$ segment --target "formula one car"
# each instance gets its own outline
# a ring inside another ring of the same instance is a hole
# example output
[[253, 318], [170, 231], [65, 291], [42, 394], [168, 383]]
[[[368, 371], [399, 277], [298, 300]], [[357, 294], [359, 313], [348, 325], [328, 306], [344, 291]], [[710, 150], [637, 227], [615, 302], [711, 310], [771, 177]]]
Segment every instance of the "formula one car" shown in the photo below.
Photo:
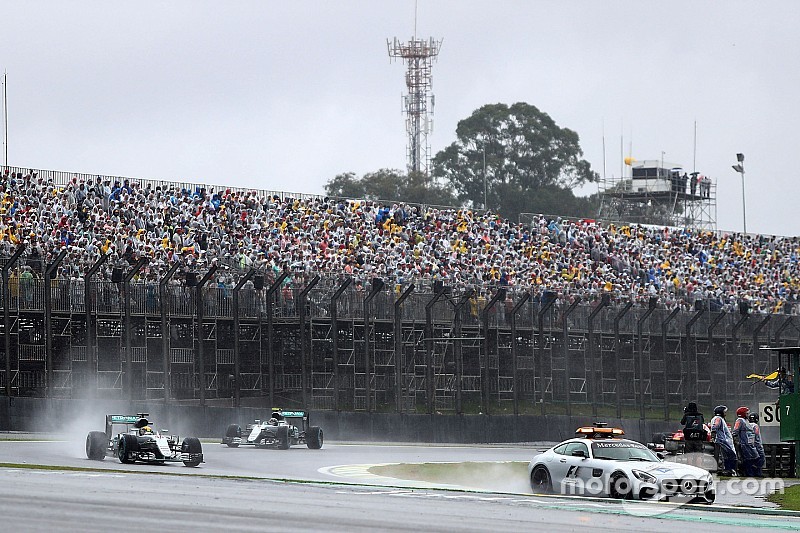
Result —
[[538, 455], [530, 462], [528, 470], [531, 487], [534, 492], [550, 492], [596, 496], [607, 496], [620, 499], [649, 499], [668, 500], [674, 497], [684, 497], [695, 503], [714, 503], [716, 491], [711, 474], [702, 468], [664, 461], [645, 446], [637, 442], [622, 438], [624, 433], [620, 428], [600, 427], [578, 427], [575, 438], [567, 440]]
[[246, 425], [244, 432], [240, 426], [236, 424], [229, 425], [221, 443], [233, 448], [243, 445], [252, 445], [258, 448], [269, 448], [288, 449], [291, 445], [306, 444], [309, 449], [320, 449], [323, 445], [323, 431], [319, 426], [310, 426], [309, 415], [308, 411], [285, 411], [281, 409], [273, 409], [271, 418], [263, 421], [258, 419], [251, 424]]
[[106, 456], [118, 458], [121, 463], [129, 464], [138, 461], [150, 463], [183, 462], [185, 466], [195, 467], [204, 462], [201, 443], [197, 437], [185, 437], [181, 443], [180, 437], [176, 435], [169, 435], [166, 429], [155, 432], [147, 418], [148, 413], [140, 413], [136, 415], [106, 415], [106, 431], [93, 431], [88, 434], [86, 441], [86, 454], [88, 459], [102, 461]]
[[[685, 441], [683, 429], [670, 433], [656, 433], [652, 435], [651, 440], [646, 446], [655, 452], [665, 452], [672, 455], [682, 454], [685, 453]], [[713, 446], [711, 442], [711, 434], [710, 427], [706, 424], [703, 425], [706, 432], [706, 437], [704, 441], [704, 448], [709, 448], [713, 453]]]

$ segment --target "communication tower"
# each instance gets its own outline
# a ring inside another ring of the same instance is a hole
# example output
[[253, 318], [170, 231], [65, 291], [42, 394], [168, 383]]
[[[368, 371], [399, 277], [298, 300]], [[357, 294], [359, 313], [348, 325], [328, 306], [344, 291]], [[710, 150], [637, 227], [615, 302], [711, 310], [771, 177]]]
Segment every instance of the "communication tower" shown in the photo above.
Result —
[[434, 95], [430, 93], [432, 86], [432, 77], [431, 73], [432, 63], [437, 57], [443, 41], [430, 38], [426, 40], [417, 39], [415, 35], [409, 42], [400, 42], [396, 37], [391, 41], [387, 40], [387, 46], [390, 59], [400, 58], [407, 64], [406, 83], [408, 94], [403, 96], [403, 112], [406, 116], [408, 172], [420, 172], [427, 176], [429, 171], [430, 157], [430, 147], [428, 143], [428, 136], [433, 130], [432, 118], [434, 107]]

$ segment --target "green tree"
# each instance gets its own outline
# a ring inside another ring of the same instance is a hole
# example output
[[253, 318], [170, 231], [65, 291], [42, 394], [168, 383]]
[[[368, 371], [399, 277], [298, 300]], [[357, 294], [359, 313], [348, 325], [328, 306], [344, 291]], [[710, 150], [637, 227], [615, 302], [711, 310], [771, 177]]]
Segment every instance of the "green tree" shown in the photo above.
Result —
[[[561, 213], [568, 206], [579, 207], [571, 189], [584, 183], [598, 180], [598, 176], [583, 158], [577, 133], [569, 129], [559, 127], [551, 117], [534, 106], [526, 103], [517, 103], [510, 106], [501, 103], [482, 106], [466, 119], [459, 122], [456, 131], [457, 140], [436, 155], [433, 161], [434, 175], [450, 184], [455, 191], [459, 200], [476, 208], [487, 207], [513, 219], [521, 212], [538, 212]], [[593, 213], [578, 213], [572, 216], [593, 216]]]
[[365, 198], [375, 200], [398, 201], [434, 205], [454, 206], [457, 201], [450, 188], [446, 185], [440, 185], [433, 180], [421, 173], [412, 173], [408, 175], [393, 169], [381, 169], [375, 172], [366, 173], [361, 178], [357, 178], [355, 173], [350, 172], [337, 175], [325, 185], [325, 191], [329, 196], [349, 198]]

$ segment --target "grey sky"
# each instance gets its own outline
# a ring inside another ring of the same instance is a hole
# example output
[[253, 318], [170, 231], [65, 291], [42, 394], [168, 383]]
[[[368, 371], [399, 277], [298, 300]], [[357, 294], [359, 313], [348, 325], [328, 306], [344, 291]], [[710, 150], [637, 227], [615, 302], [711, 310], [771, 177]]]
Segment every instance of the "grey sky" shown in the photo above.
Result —
[[[384, 167], [405, 168], [405, 136], [400, 97], [404, 90], [404, 65], [389, 62], [385, 40], [395, 36], [407, 41], [413, 34], [414, 0], [391, 1], [89, 2], [1, 1], [0, 68], [9, 71], [9, 163], [13, 165], [148, 178], [176, 179], [320, 194], [324, 183], [337, 173], [351, 170], [360, 174]], [[741, 179], [731, 168], [737, 151], [746, 154], [748, 231], [800, 236], [796, 180], [800, 81], [800, 11], [795, 2], [709, 1], [511, 1], [419, 0], [417, 36], [445, 39], [438, 62], [434, 64], [435, 130], [430, 140], [433, 154], [453, 141], [456, 123], [486, 103], [527, 101], [551, 115], [560, 126], [577, 130], [587, 159], [603, 174], [602, 132], [606, 130], [606, 173], [620, 175], [620, 134], [636, 159], [665, 159], [692, 168], [693, 122], [698, 121], [697, 168], [718, 181], [718, 228], [742, 230]]]

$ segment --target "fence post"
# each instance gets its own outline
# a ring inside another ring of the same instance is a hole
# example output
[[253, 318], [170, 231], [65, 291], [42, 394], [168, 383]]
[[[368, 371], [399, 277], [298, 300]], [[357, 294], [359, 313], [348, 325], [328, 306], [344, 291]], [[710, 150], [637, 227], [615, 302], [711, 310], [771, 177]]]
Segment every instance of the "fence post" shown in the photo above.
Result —
[[[681, 368], [686, 377], [686, 387], [684, 387], [684, 391], [687, 397], [686, 402], [692, 401], [697, 402], [697, 393], [696, 388], [697, 382], [696, 378], [697, 358], [696, 342], [692, 337], [691, 333], [694, 325], [705, 312], [705, 308], [700, 308], [685, 325], [685, 337], [686, 341], [681, 350], [682, 360], [682, 368], [685, 363], [685, 369]], [[695, 369], [694, 374], [692, 371], [692, 359], [694, 359]], [[667, 392], [665, 389], [665, 397]]]
[[[481, 409], [484, 414], [490, 414], [490, 393], [489, 388], [490, 372], [489, 335], [489, 313], [498, 301], [506, 299], [506, 288], [500, 288], [492, 297], [480, 312], [481, 323], [481, 327], [483, 334], [483, 340], [481, 344], [483, 360], [482, 368], [481, 393]], [[461, 392], [460, 380], [458, 380], [457, 397], [457, 405], [459, 408]], [[458, 370], [459, 364], [457, 360], [456, 365]], [[456, 335], [460, 337], [460, 330]], [[457, 409], [457, 413], [460, 413], [460, 409]]]
[[[267, 354], [269, 381], [268, 379], [269, 399], [270, 409], [275, 406], [274, 397], [275, 382], [274, 375], [273, 324], [273, 309], [272, 300], [274, 295], [289, 274], [288, 270], [284, 270], [281, 274], [270, 286], [267, 290], [265, 295], [265, 299], [267, 311]], [[263, 389], [263, 372], [259, 380]], [[259, 368], [260, 374], [263, 368], [260, 363]]]
[[463, 323], [462, 314], [462, 310], [469, 300], [474, 294], [474, 289], [468, 289], [457, 302], [449, 301], [453, 308], [454, 317], [453, 324], [454, 328], [453, 345], [454, 349], [455, 379], [456, 388], [455, 395], [455, 410], [456, 414], [463, 414], [463, 361], [462, 328]]
[[167, 313], [168, 309], [167, 300], [167, 285], [178, 268], [182, 264], [176, 260], [163, 276], [159, 283], [160, 316], [161, 322], [162, 348], [162, 358], [164, 370], [164, 400], [165, 404], [169, 404], [171, 393], [171, 368], [170, 345], [170, 334]]
[[51, 284], [54, 272], [66, 256], [67, 252], [65, 247], [57, 256], [44, 270], [44, 317], [45, 339], [46, 363], [47, 385], [47, 393], [48, 397], [52, 397], [54, 392], [53, 345], [52, 324], [52, 297]]
[[567, 324], [569, 315], [571, 314], [582, 300], [580, 296], [576, 296], [574, 300], [563, 314], [562, 321], [563, 348], [565, 363], [567, 402], [567, 416], [572, 416], [571, 401], [571, 368], [569, 352], [568, 332], [568, 328]]
[[196, 297], [195, 296], [196, 311], [198, 347], [197, 347], [199, 383], [199, 403], [201, 407], [205, 407], [206, 397], [205, 370], [205, 355], [203, 330], [204, 304], [202, 290], [205, 285], [217, 271], [218, 266], [212, 266], [206, 274], [200, 279], [195, 287]]
[[511, 334], [512, 378], [513, 408], [514, 415], [519, 415], [519, 392], [517, 375], [518, 373], [518, 352], [516, 340], [517, 326], [516, 319], [518, 311], [527, 303], [531, 296], [529, 292], [524, 292], [522, 296], [512, 309], [510, 318]]
[[308, 345], [308, 336], [306, 332], [306, 322], [307, 314], [306, 310], [307, 296], [309, 292], [320, 280], [320, 275], [315, 275], [303, 289], [298, 293], [299, 321], [301, 340], [301, 386], [302, 390], [301, 395], [304, 408], [308, 407], [309, 373], [313, 367], [313, 362], [309, 366], [310, 351]]
[[[621, 383], [621, 373], [619, 360], [617, 359], [615, 366], [615, 385], [616, 407], [616, 415], [617, 419], [622, 419], [622, 403], [620, 381]], [[629, 301], [623, 307], [617, 314], [614, 319], [614, 349], [616, 355], [619, 345], [620, 327], [620, 323], [622, 319], [632, 307], [633, 303]]]
[[[638, 379], [637, 396], [640, 414], [640, 419], [644, 419], [644, 407], [643, 400], [644, 396], [643, 375], [643, 351], [642, 334], [643, 324], [655, 310], [655, 305], [651, 303], [648, 307], [647, 311], [641, 316], [637, 322], [637, 347], [636, 356], [634, 359], [634, 368], [635, 380]], [[666, 375], [666, 367], [665, 369], [665, 377]]]
[[234, 342], [233, 346], [234, 364], [234, 407], [239, 408], [241, 401], [241, 373], [240, 350], [240, 343], [239, 339], [240, 331], [240, 314], [239, 297], [241, 288], [252, 278], [257, 270], [251, 268], [237, 283], [233, 290], [233, 314]]
[[96, 340], [96, 329], [93, 325], [92, 294], [92, 278], [108, 258], [108, 254], [102, 254], [98, 260], [88, 269], [84, 276], [84, 298], [87, 345], [87, 357], [89, 364], [89, 371], [94, 385], [91, 396], [96, 397], [99, 389], [98, 372], [98, 352]]
[[12, 394], [11, 364], [10, 317], [11, 297], [9, 283], [9, 271], [17, 261], [24, 251], [26, 247], [24, 243], [19, 245], [6, 263], [2, 265], [1, 274], [2, 272], [3, 292], [4, 326], [5, 375], [5, 390], [7, 398], [11, 398]]
[[749, 318], [749, 314], [745, 313], [741, 317], [734, 325], [731, 332], [732, 342], [736, 352], [734, 364], [735, 387], [734, 394], [734, 398], [739, 399], [740, 385], [743, 374], [743, 355], [740, 350], [738, 336], [738, 331]]
[[590, 314], [587, 321], [587, 326], [589, 341], [589, 374], [590, 378], [587, 383], [589, 401], [592, 406], [592, 416], [596, 418], [598, 413], [597, 409], [596, 392], [596, 375], [595, 350], [594, 321], [595, 317], [606, 307], [610, 305], [610, 294], [607, 298], [607, 293], [603, 293], [599, 304]]
[[394, 302], [394, 346], [395, 368], [395, 398], [396, 410], [399, 414], [403, 412], [402, 394], [404, 378], [404, 373], [402, 341], [402, 304], [411, 294], [415, 288], [414, 284], [410, 284], [406, 289]]
[[[534, 401], [536, 401], [536, 377], [539, 376], [541, 393], [540, 404], [541, 415], [545, 415], [545, 406], [544, 397], [546, 389], [543, 373], [543, 361], [545, 349], [544, 334], [544, 314], [555, 304], [555, 297], [546, 301], [542, 301], [541, 308], [538, 313], [538, 327], [540, 351], [540, 357], [535, 361], [534, 380], [533, 378], [534, 388]], [[551, 363], [551, 373], [552, 371], [552, 361]]]
[[[665, 421], [669, 419], [669, 397], [668, 384], [667, 361], [667, 331], [668, 325], [681, 310], [676, 307], [661, 324], [661, 328], [662, 356], [664, 360], [664, 403], [663, 405]], [[644, 385], [643, 367], [644, 354], [640, 353], [641, 357], [640, 369], [642, 374], [640, 380], [640, 411], [643, 415], [644, 403], [643, 397]], [[651, 374], [652, 377], [652, 369]]]
[[375, 296], [384, 288], [384, 282], [378, 278], [373, 278], [371, 290], [363, 302], [364, 322], [364, 340], [365, 374], [365, 411], [369, 413], [372, 407], [371, 403], [371, 373], [370, 334], [370, 328], [371, 322], [369, 313], [370, 311], [370, 303]]
[[[717, 315], [712, 321], [709, 325], [707, 329], [707, 334], [709, 349], [709, 355], [712, 359], [713, 364], [714, 353], [713, 332], [716, 327], [720, 322], [727, 314], [725, 311], [720, 311]], [[713, 405], [721, 403], [721, 398], [714, 398], [714, 401], [710, 404]], [[713, 381], [713, 372], [711, 377]], [[723, 384], [725, 382], [723, 379]]]
[[426, 321], [425, 341], [426, 339], [426, 393], [428, 405], [428, 414], [434, 414], [435, 410], [435, 382], [433, 352], [433, 335], [432, 312], [433, 306], [445, 295], [445, 290], [442, 285], [425, 307]]
[[147, 264], [149, 260], [143, 257], [138, 260], [125, 275], [123, 279], [124, 295], [124, 316], [125, 326], [124, 330], [125, 338], [126, 370], [125, 368], [125, 386], [128, 399], [133, 399], [134, 394], [133, 387], [133, 370], [131, 348], [131, 321], [130, 298], [130, 280]]
[[338, 335], [338, 300], [345, 290], [352, 282], [352, 278], [346, 278], [337, 289], [332, 296], [330, 300], [330, 310], [332, 329], [332, 347], [333, 369], [334, 399], [334, 410], [340, 412], [340, 387], [339, 364]]

